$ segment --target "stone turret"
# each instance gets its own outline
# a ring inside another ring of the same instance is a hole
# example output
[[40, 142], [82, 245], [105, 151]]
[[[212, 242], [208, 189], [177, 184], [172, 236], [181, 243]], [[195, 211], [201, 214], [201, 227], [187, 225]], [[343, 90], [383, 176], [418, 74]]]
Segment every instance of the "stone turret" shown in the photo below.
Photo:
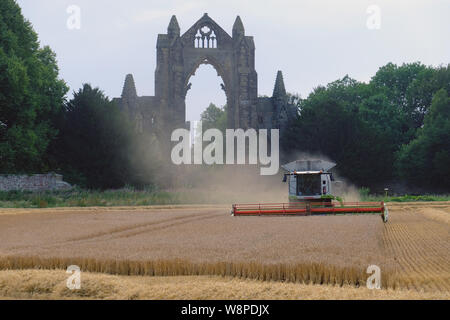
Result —
[[122, 94], [120, 106], [122, 107], [122, 109], [129, 113], [129, 114], [133, 118], [137, 108], [138, 108], [137, 103], [138, 98], [136, 89], [134, 79], [132, 74], [128, 74], [125, 79]]
[[125, 79], [124, 85], [122, 93], [122, 98], [128, 100], [131, 98], [132, 99], [137, 97], [137, 93], [135, 84], [134, 79], [132, 74], [128, 74]]
[[286, 96], [286, 91], [285, 87], [284, 82], [282, 71], [278, 71], [275, 85], [273, 94], [273, 98], [276, 99], [284, 99]]
[[241, 19], [238, 15], [233, 26], [232, 35], [233, 38], [238, 38], [241, 36], [245, 36], [245, 30]]
[[282, 72], [278, 71], [274, 89], [272, 99], [272, 103], [274, 108], [273, 115], [273, 121], [274, 127], [280, 129], [280, 137], [283, 137], [290, 119], [295, 117], [295, 106], [289, 103], [289, 101], [285, 86]]
[[169, 24], [168, 29], [168, 35], [170, 39], [175, 38], [180, 36], [180, 28], [177, 19], [175, 15], [173, 15]]

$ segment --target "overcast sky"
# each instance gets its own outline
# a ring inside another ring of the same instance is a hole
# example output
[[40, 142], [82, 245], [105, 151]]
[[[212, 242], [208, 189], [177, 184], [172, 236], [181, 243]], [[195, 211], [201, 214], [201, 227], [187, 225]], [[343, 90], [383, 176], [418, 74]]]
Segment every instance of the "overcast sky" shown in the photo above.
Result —
[[[282, 0], [264, 1], [224, 0], [220, 1], [206, 0], [178, 1], [126, 0], [18, 0], [24, 15], [31, 22], [38, 33], [42, 45], [49, 45], [56, 52], [61, 75], [73, 92], [86, 82], [99, 87], [111, 98], [120, 96], [125, 75], [133, 73], [139, 95], [154, 95], [154, 74], [156, 66], [156, 44], [157, 34], [166, 33], [171, 16], [176, 15], [183, 34], [206, 12], [230, 35], [236, 15], [241, 15], [247, 35], [254, 36], [256, 47], [256, 68], [259, 78], [259, 95], [272, 95], [277, 70], [283, 70], [287, 90], [306, 97], [315, 86], [325, 84], [348, 75], [360, 81], [368, 81], [380, 67], [389, 62], [398, 63], [420, 61], [427, 65], [449, 64], [450, 60], [450, 0]], [[191, 80], [193, 86], [187, 97], [188, 120], [198, 120], [201, 112], [212, 102], [221, 105], [225, 104], [225, 96], [220, 87], [221, 80], [211, 66], [202, 66]], [[70, 15], [66, 11], [71, 4], [81, 8], [81, 28], [73, 30], [67, 29], [67, 20]], [[376, 11], [367, 10], [374, 5], [381, 10], [379, 28], [372, 29], [377, 26]]]

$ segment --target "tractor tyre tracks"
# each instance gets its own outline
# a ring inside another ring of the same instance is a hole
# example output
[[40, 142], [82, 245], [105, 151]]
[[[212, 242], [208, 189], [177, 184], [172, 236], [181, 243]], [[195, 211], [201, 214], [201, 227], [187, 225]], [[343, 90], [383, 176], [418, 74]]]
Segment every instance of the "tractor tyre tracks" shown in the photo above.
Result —
[[[158, 231], [181, 225], [217, 218], [223, 215], [223, 214], [216, 211], [208, 211], [204, 213], [200, 213], [178, 216], [170, 218], [130, 225], [112, 229], [83, 236], [60, 241], [49, 245], [39, 246], [43, 249], [50, 249], [62, 246], [79, 245], [79, 244], [96, 243], [124, 238], [127, 238], [154, 231]], [[32, 248], [34, 246], [22, 246], [20, 249]], [[19, 249], [19, 247], [15, 247], [14, 249]]]

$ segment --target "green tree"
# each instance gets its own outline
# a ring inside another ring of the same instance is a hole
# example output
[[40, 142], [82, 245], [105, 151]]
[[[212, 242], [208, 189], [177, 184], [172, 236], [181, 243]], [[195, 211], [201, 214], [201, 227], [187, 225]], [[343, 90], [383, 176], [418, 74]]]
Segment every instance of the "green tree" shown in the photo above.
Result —
[[450, 92], [450, 65], [445, 66], [441, 66], [437, 68], [426, 68], [418, 74], [416, 79], [411, 82], [407, 90], [406, 95], [408, 104], [408, 108], [411, 112], [411, 118], [416, 128], [422, 127], [424, 123], [424, 119], [431, 105], [434, 94], [441, 89], [444, 89], [448, 92]]
[[48, 147], [58, 134], [54, 126], [55, 119], [61, 111], [66, 93], [68, 89], [63, 81], [58, 79], [58, 70], [55, 55], [48, 47], [40, 48], [37, 35], [28, 21], [24, 19], [20, 8], [14, 0], [1, 0], [0, 5], [0, 172], [5, 173], [35, 172], [46, 171], [50, 169], [50, 161], [48, 155]]
[[418, 130], [417, 138], [410, 143], [403, 146], [397, 155], [397, 167], [400, 177], [416, 185], [440, 191], [450, 189], [450, 99], [446, 90], [442, 89], [435, 94], [430, 108], [424, 119], [424, 127]]
[[442, 88], [450, 91], [450, 66], [445, 67], [443, 66], [436, 68], [428, 67], [418, 62], [405, 64], [400, 66], [390, 63], [380, 68], [376, 75], [372, 78], [371, 83], [379, 92], [384, 94], [389, 100], [393, 104], [399, 108], [404, 114], [405, 123], [403, 125], [404, 144], [410, 142], [415, 136], [417, 129], [423, 126], [424, 122], [424, 118], [431, 105], [433, 95]]
[[222, 108], [217, 107], [215, 104], [211, 103], [207, 109], [201, 114], [201, 119], [203, 127], [203, 131], [205, 131], [212, 128], [221, 130], [224, 134], [227, 128], [227, 117], [226, 106]]
[[59, 162], [68, 181], [84, 187], [93, 188], [117, 188], [122, 187], [127, 183], [130, 176], [130, 160], [129, 156], [132, 152], [132, 143], [134, 139], [134, 129], [117, 105], [113, 103], [97, 88], [92, 88], [89, 84], [84, 84], [82, 89], [74, 93], [74, 97], [67, 104], [60, 130], [60, 136], [58, 140]]
[[[384, 95], [372, 95], [374, 90], [370, 86], [347, 77], [331, 83], [326, 87], [317, 87], [308, 98], [300, 101], [299, 105], [300, 115], [288, 128], [283, 144], [283, 149], [290, 153], [292, 160], [302, 153], [324, 156], [330, 158], [336, 162], [339, 173], [353, 182], [362, 185], [368, 185], [388, 179], [392, 173], [393, 161], [393, 156], [395, 149], [395, 137], [400, 136], [395, 130], [395, 125], [390, 131], [385, 129], [395, 122], [395, 111]], [[379, 121], [378, 115], [382, 115], [383, 119]]]
[[405, 64], [398, 66], [396, 64], [390, 63], [380, 68], [374, 77], [372, 78], [371, 83], [380, 89], [384, 89], [390, 99], [398, 106], [402, 108], [406, 111], [408, 111], [408, 101], [407, 94], [409, 86], [417, 79], [425, 72], [430, 69], [418, 62], [415, 63]]

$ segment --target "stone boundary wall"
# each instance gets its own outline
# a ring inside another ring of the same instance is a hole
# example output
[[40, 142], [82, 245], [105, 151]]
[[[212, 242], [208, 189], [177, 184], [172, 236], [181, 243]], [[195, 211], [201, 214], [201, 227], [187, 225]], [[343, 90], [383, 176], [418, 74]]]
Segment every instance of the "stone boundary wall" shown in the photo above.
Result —
[[71, 188], [71, 185], [63, 181], [63, 176], [58, 174], [50, 173], [48, 174], [22, 175], [0, 175], [0, 191], [14, 191], [18, 190], [25, 191], [40, 191], [63, 190], [67, 190]]

